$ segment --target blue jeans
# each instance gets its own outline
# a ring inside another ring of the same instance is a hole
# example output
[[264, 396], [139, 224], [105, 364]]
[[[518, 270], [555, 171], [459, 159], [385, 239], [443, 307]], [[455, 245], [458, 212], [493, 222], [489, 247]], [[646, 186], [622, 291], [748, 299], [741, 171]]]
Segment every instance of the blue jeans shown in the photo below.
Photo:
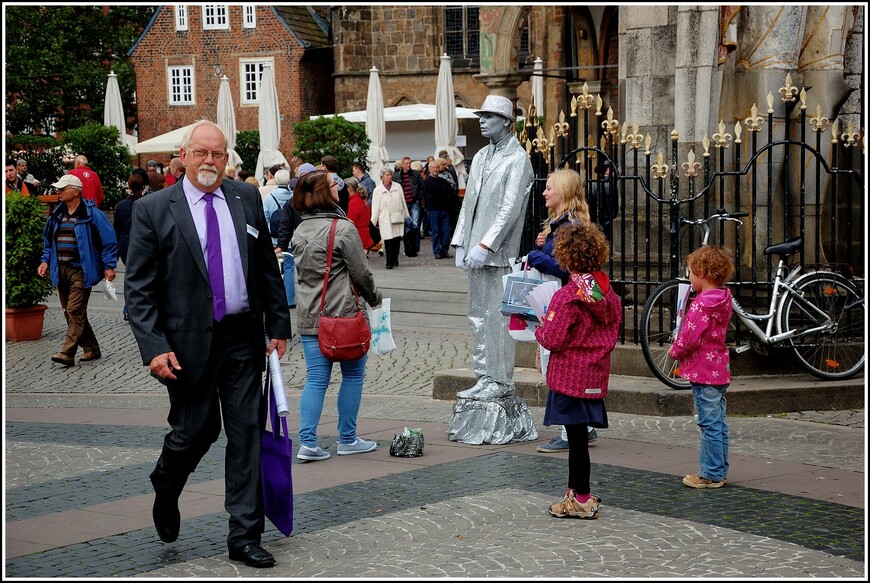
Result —
[[291, 254], [283, 253], [283, 264], [284, 284], [288, 306], [292, 306], [296, 304], [295, 262], [293, 257]]
[[[307, 376], [300, 402], [300, 419], [299, 444], [312, 448], [317, 447], [317, 429], [321, 415], [325, 396], [332, 370], [333, 363], [327, 360], [320, 352], [317, 335], [300, 335], [306, 366]], [[356, 423], [360, 405], [367, 357], [364, 355], [360, 360], [340, 362], [341, 380], [337, 401], [339, 442], [345, 444], [353, 443], [357, 436]]]
[[699, 476], [715, 482], [726, 480], [729, 468], [728, 457], [729, 436], [726, 421], [726, 401], [725, 394], [729, 385], [708, 385], [691, 383], [691, 385], [697, 416], [697, 424], [701, 430], [700, 447], [700, 469]]
[[406, 203], [411, 217], [405, 219], [404, 226], [404, 235], [405, 255], [411, 257], [416, 256], [420, 250], [421, 234], [420, 230], [421, 222], [421, 206], [419, 202]]
[[449, 212], [445, 210], [429, 210], [428, 214], [431, 232], [431, 236], [433, 252], [436, 257], [442, 255], [447, 255], [449, 250], [451, 235], [450, 221]]

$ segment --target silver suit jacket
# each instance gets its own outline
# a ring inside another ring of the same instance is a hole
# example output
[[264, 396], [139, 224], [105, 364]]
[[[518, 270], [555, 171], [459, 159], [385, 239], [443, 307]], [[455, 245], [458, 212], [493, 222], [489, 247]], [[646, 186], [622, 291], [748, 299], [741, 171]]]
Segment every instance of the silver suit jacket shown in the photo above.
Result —
[[[482, 243], [490, 249], [485, 266], [508, 266], [518, 254], [533, 177], [533, 170], [527, 154], [514, 134], [509, 134], [495, 144], [491, 143], [477, 152], [473, 159], [464, 198], [452, 240], [450, 245], [464, 247], [466, 254], [475, 245]], [[493, 150], [488, 169], [484, 172], [483, 166], [489, 150]]]

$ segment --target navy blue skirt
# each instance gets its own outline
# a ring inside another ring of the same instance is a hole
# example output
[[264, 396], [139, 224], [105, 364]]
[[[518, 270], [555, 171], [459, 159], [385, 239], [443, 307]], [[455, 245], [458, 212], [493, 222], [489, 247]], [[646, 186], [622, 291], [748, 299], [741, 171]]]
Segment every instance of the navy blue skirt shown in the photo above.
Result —
[[608, 428], [608, 422], [604, 399], [587, 399], [568, 396], [549, 390], [543, 423], [545, 426], [556, 425], [563, 425], [586, 424], [595, 428]]

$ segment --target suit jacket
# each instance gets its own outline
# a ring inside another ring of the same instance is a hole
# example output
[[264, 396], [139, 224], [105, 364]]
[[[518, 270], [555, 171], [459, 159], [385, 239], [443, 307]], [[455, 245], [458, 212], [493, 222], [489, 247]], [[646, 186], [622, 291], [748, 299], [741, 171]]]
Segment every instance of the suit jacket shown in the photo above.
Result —
[[[183, 179], [174, 185], [143, 197], [133, 207], [125, 287], [130, 323], [146, 366], [154, 356], [173, 350], [182, 368], [175, 383], [196, 384], [206, 369], [212, 341], [213, 323], [212, 295], [206, 264], [194, 222], [183, 191]], [[221, 184], [235, 227], [250, 306], [250, 341], [263, 355], [259, 370], [265, 370], [265, 338], [290, 338], [290, 319], [285, 293], [258, 190], [251, 184], [224, 179]]]
[[[533, 177], [531, 164], [526, 153], [515, 136], [511, 134], [494, 144], [490, 144], [478, 151], [473, 159], [465, 193], [451, 245], [463, 247], [466, 253], [474, 246], [481, 242], [493, 252], [487, 254], [485, 266], [509, 266], [518, 254]], [[482, 167], [489, 151], [492, 150], [492, 159], [485, 175]]]

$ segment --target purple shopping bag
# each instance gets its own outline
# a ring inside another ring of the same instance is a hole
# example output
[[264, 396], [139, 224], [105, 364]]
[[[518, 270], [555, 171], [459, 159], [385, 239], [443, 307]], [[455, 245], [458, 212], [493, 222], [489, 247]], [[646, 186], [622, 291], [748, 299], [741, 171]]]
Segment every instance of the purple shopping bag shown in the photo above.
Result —
[[291, 471], [293, 454], [285, 417], [279, 417], [275, 399], [271, 386], [270, 375], [266, 373], [266, 394], [263, 407], [267, 408], [272, 431], [265, 430], [262, 437], [261, 469], [262, 485], [265, 515], [286, 537], [291, 535], [293, 527], [293, 495]]

